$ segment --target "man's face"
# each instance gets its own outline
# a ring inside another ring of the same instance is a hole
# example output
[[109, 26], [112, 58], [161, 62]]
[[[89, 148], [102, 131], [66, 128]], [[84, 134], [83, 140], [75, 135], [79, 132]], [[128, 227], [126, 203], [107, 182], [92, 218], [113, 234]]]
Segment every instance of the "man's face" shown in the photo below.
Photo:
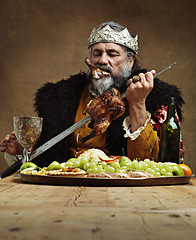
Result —
[[[120, 45], [113, 43], [97, 43], [92, 46], [91, 59], [92, 63], [96, 65], [102, 65], [106, 66], [111, 69], [112, 73], [114, 76], [118, 76], [121, 72], [123, 68], [125, 61], [127, 61], [127, 59], [126, 54], [124, 50]], [[132, 67], [131, 65], [130, 68]]]
[[94, 90], [100, 94], [107, 90], [110, 86], [114, 84], [115, 87], [119, 88], [124, 82], [122, 81], [126, 81], [130, 75], [131, 71], [134, 61], [133, 59], [128, 59], [124, 50], [120, 45], [113, 43], [97, 43], [92, 46], [91, 51], [91, 59], [92, 63], [102, 70], [110, 72], [110, 77], [106, 76], [98, 80], [94, 79], [93, 77], [92, 82], [92, 83]]

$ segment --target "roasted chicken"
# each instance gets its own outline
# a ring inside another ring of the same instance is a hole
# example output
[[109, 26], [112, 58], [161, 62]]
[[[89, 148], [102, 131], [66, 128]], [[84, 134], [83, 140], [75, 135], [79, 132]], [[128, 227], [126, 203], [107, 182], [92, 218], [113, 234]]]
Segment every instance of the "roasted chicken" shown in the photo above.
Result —
[[90, 68], [92, 72], [93, 78], [98, 79], [102, 78], [100, 77], [109, 76], [110, 74], [111, 73], [102, 70], [98, 68], [93, 64], [91, 62], [89, 58], [87, 58], [86, 57], [85, 62], [89, 68]]
[[104, 93], [93, 100], [89, 103], [86, 110], [89, 115], [91, 116], [92, 120], [90, 124], [94, 126], [90, 127], [93, 128], [92, 132], [88, 135], [80, 140], [82, 141], [80, 142], [85, 142], [91, 138], [96, 136], [102, 133], [104, 133], [111, 123], [111, 122], [119, 117], [124, 113], [125, 109], [125, 105], [122, 99], [118, 90], [114, 88], [110, 88], [112, 89], [108, 90]]

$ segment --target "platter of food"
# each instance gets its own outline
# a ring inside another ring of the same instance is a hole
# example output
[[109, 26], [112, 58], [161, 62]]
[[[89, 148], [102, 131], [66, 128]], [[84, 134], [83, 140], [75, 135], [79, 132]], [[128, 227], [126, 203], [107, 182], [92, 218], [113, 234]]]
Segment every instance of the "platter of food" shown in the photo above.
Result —
[[27, 183], [72, 186], [147, 186], [168, 185], [185, 184], [189, 183], [193, 174], [188, 166], [184, 164], [168, 163], [157, 163], [149, 159], [146, 159], [142, 161], [132, 160], [125, 156], [108, 156], [100, 150], [96, 149], [91, 149], [86, 151], [77, 158], [72, 158], [63, 163], [59, 163], [56, 161], [52, 162], [49, 166], [41, 168], [31, 162], [27, 162], [22, 165], [20, 169], [20, 176], [22, 181]]
[[159, 177], [149, 178], [145, 177], [139, 178], [128, 178], [130, 179], [122, 178], [105, 178], [93, 177], [89, 177], [57, 176], [48, 176], [38, 175], [20, 174], [21, 178], [22, 181], [28, 183], [39, 184], [54, 185], [75, 186], [109, 186], [113, 187], [134, 186], [156, 186], [167, 185], [188, 184], [190, 181], [192, 176], [183, 176], [163, 177]]

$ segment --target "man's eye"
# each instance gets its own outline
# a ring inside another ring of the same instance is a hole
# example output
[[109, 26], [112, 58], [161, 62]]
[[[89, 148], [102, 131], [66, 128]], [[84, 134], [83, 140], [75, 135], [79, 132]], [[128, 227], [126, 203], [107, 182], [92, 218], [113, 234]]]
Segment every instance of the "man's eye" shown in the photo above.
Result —
[[101, 53], [99, 52], [95, 52], [94, 51], [93, 56], [101, 56]]
[[119, 55], [119, 53], [115, 52], [110, 52], [108, 55], [112, 57], [120, 56]]
[[118, 56], [118, 54], [110, 53], [109, 56], [113, 57]]

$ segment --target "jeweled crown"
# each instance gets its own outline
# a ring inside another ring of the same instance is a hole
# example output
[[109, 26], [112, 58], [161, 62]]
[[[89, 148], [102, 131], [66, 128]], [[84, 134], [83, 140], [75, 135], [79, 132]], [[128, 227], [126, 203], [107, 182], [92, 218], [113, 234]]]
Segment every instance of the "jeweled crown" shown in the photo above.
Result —
[[89, 40], [88, 46], [90, 47], [92, 45], [96, 43], [105, 42], [110, 42], [119, 44], [129, 48], [135, 52], [136, 55], [138, 52], [138, 35], [135, 36], [135, 38], [132, 37], [129, 32], [127, 28], [126, 28], [120, 32], [118, 32], [114, 30], [108, 25], [106, 25], [103, 29], [99, 30], [98, 31], [95, 27], [93, 30], [90, 35]]

